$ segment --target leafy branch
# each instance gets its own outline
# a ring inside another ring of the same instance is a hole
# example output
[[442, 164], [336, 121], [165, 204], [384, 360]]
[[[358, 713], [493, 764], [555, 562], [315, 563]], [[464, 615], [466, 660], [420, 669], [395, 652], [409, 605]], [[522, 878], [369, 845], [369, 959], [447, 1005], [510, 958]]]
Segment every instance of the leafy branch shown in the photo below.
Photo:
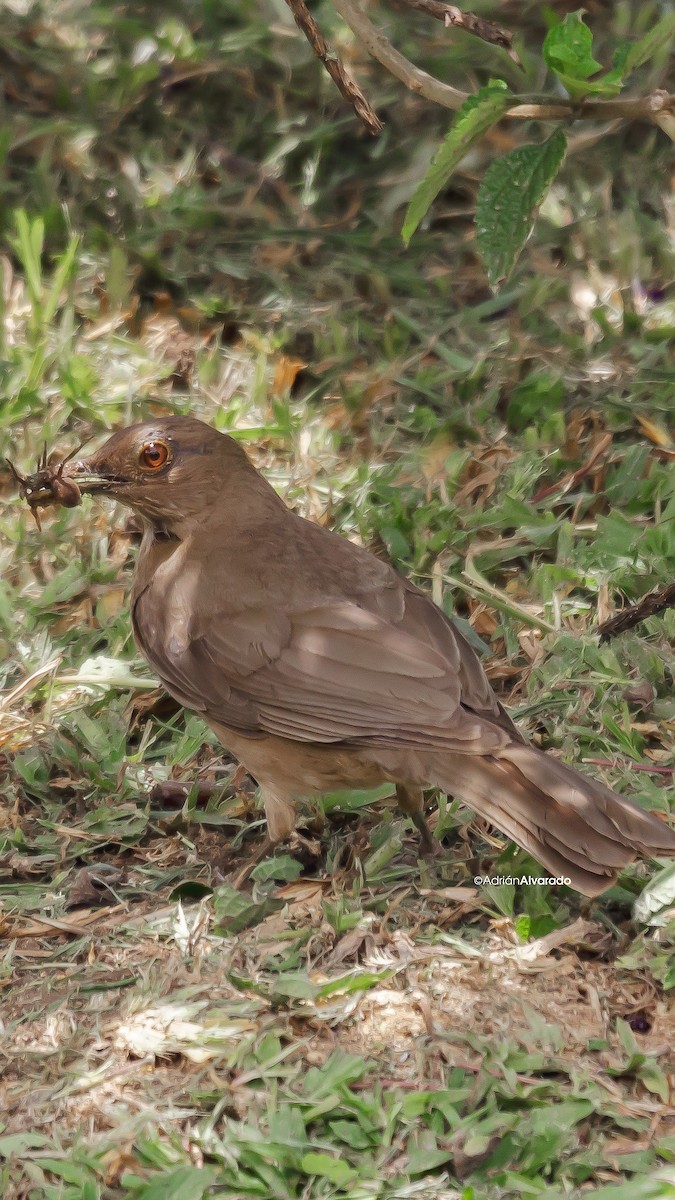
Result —
[[[651, 121], [675, 141], [675, 95], [658, 88], [643, 96], [620, 95], [634, 71], [662, 52], [675, 35], [675, 14], [664, 15], [646, 35], [632, 42], [623, 40], [615, 47], [610, 68], [606, 69], [593, 57], [593, 33], [583, 20], [583, 9], [569, 14], [551, 26], [541, 48], [542, 61], [556, 82], [556, 96], [518, 96], [499, 78], [471, 95], [428, 74], [399, 52], [365, 13], [361, 0], [332, 0], [333, 7], [368, 53], [413, 92], [458, 114], [410, 201], [401, 232], [406, 245], [468, 150], [502, 119], [557, 121], [617, 121], [641, 119]], [[479, 189], [477, 208], [477, 242], [493, 287], [508, 277], [531, 229], [536, 212], [564, 161], [568, 138], [560, 128], [544, 142], [518, 147], [492, 163]], [[304, 0], [285, 0], [318, 55], [371, 134], [382, 128], [373, 109], [327, 44], [307, 12], [314, 29], [308, 30]], [[399, 4], [416, 9], [498, 47], [520, 65], [508, 30], [440, 0], [398, 0]]]

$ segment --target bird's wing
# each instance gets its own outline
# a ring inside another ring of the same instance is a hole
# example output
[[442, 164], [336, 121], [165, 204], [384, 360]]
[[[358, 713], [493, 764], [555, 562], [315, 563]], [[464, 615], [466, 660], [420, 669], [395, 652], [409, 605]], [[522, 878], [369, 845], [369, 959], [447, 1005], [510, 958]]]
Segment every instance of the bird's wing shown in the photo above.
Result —
[[[439, 745], [489, 754], [508, 739], [495, 717], [487, 722], [462, 704], [463, 653], [475, 658], [472, 650], [456, 638], [449, 622], [434, 640], [424, 636], [424, 623], [419, 612], [407, 631], [404, 606], [397, 623], [352, 600], [336, 600], [289, 613], [259, 608], [226, 617], [215, 612], [195, 637], [179, 622], [166, 628], [163, 636], [147, 637], [140, 598], [135, 620], [140, 647], [150, 657], [166, 687], [182, 702], [220, 724], [253, 736], [271, 734], [307, 743]], [[419, 604], [411, 597], [411, 611]], [[499, 712], [494, 700], [491, 711]]]
[[413, 633], [434, 645], [447, 658], [456, 663], [459, 680], [461, 704], [486, 720], [497, 725], [509, 734], [514, 741], [523, 742], [527, 741], [496, 697], [489, 679], [476, 652], [451, 619], [423, 592], [408, 580], [402, 580], [405, 596], [405, 626], [408, 632]]

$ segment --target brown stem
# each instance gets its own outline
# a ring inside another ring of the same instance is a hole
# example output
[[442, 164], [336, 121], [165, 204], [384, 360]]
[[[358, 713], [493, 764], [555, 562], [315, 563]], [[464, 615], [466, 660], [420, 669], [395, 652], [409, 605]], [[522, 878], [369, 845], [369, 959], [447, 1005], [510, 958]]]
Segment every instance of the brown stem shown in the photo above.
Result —
[[[394, 48], [386, 36], [374, 26], [362, 8], [359, 0], [333, 0], [333, 6], [368, 52], [411, 91], [452, 110], [458, 110], [468, 98], [469, 94], [437, 79], [419, 68]], [[580, 120], [645, 119], [664, 125], [666, 117], [675, 109], [675, 96], [660, 88], [646, 96], [609, 99], [563, 100], [553, 102], [524, 100], [515, 104], [502, 115], [507, 118], [523, 120]]]
[[670, 607], [675, 607], [675, 580], [664, 588], [647, 594], [634, 604], [629, 605], [617, 614], [597, 627], [601, 642], [606, 641], [629, 629], [649, 617], [657, 614]]
[[285, 0], [298, 26], [307, 39], [315, 54], [320, 60], [342, 94], [354, 110], [357, 116], [371, 134], [378, 134], [383, 128], [382, 123], [359, 87], [347, 72], [338, 56], [332, 51], [303, 0]]
[[675, 768], [649, 764], [637, 763], [630, 760], [623, 760], [620, 762], [616, 760], [597, 758], [584, 758], [583, 762], [595, 765], [614, 768], [620, 766], [638, 772], [644, 772], [656, 774], [671, 775], [675, 772]]
[[358, 4], [348, 0], [333, 0], [333, 6], [368, 52], [410, 90], [446, 107], [454, 110], [459, 109], [468, 97], [468, 94], [440, 81], [417, 67], [391, 45], [388, 39], [372, 23]]
[[510, 32], [493, 23], [441, 0], [397, 0], [398, 4], [423, 12], [432, 17], [441, 21], [448, 27], [457, 27], [489, 44], [495, 45], [506, 50], [511, 58], [520, 65], [520, 61], [512, 46], [512, 36]]

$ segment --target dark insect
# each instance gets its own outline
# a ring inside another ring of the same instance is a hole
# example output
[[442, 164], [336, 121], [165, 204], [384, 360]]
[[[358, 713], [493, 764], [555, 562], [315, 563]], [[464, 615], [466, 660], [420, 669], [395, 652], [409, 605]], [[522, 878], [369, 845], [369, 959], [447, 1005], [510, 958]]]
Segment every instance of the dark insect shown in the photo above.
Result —
[[33, 474], [22, 476], [11, 461], [7, 459], [7, 463], [18, 484], [20, 497], [26, 500], [38, 527], [41, 531], [38, 509], [54, 505], [69, 507], [79, 506], [81, 499], [80, 489], [72, 479], [63, 477], [64, 466], [81, 450], [79, 446], [57, 464], [47, 464], [47, 451], [46, 444], [37, 465], [37, 469]]
[[646, 1033], [650, 1031], [652, 1027], [652, 1022], [648, 1014], [643, 1010], [630, 1015], [627, 1020], [630, 1027], [634, 1032], [642, 1033]]

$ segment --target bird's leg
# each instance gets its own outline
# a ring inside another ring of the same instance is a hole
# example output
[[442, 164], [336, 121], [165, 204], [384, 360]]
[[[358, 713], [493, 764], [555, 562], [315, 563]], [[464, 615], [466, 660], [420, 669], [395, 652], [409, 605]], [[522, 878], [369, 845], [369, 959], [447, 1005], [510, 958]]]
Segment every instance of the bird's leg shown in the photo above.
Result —
[[436, 853], [438, 845], [433, 838], [424, 814], [424, 797], [422, 789], [401, 784], [396, 784], [396, 794], [398, 806], [406, 815], [410, 817], [419, 832], [421, 850], [424, 855], [432, 855]]
[[260, 789], [266, 816], [268, 835], [273, 843], [288, 839], [294, 830], [296, 817], [295, 806], [289, 797], [268, 785], [261, 785]]
[[238, 888], [246, 882], [252, 871], [279, 843], [287, 840], [295, 829], [295, 806], [289, 798], [266, 785], [261, 785], [260, 789], [267, 822], [267, 834], [250, 862], [235, 877], [233, 887]]

